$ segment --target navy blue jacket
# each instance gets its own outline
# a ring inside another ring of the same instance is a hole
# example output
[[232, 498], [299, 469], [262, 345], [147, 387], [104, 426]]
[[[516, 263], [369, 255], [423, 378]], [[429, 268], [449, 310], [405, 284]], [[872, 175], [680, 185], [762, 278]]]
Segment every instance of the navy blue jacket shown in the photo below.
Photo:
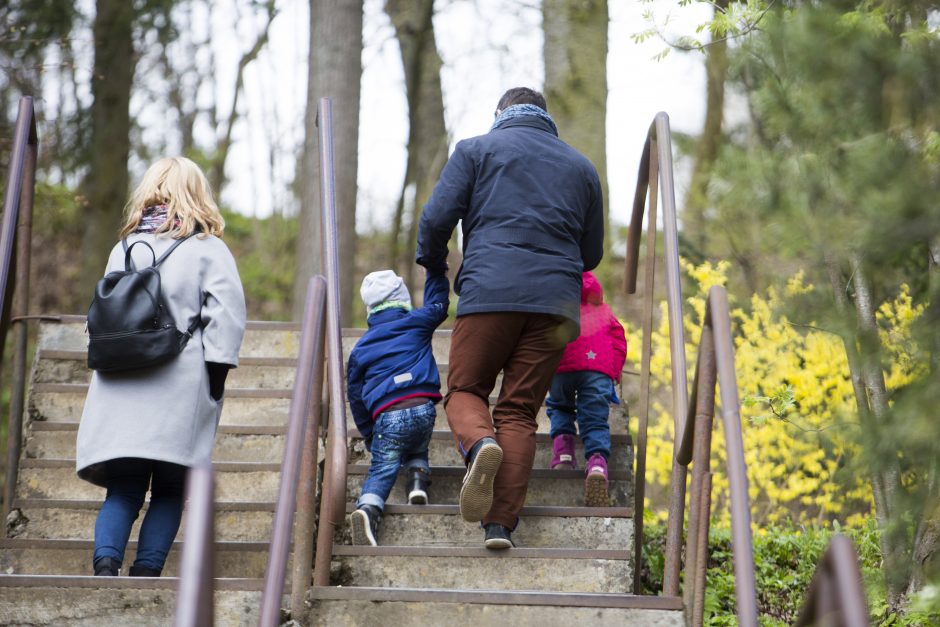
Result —
[[449, 282], [444, 271], [429, 272], [426, 279], [423, 306], [410, 312], [400, 307], [382, 310], [368, 317], [368, 328], [351, 352], [347, 366], [347, 395], [357, 428], [365, 439], [371, 438], [374, 418], [389, 405], [406, 398], [423, 396], [435, 401], [441, 400], [439, 372], [432, 351], [431, 341], [434, 330], [447, 318], [449, 302]]
[[602, 258], [604, 230], [602, 192], [598, 175], [590, 161], [558, 138], [548, 122], [534, 116], [521, 116], [484, 135], [458, 142], [421, 216], [416, 261], [427, 268], [441, 267], [446, 258], [448, 241], [458, 221], [462, 220], [464, 260], [454, 282], [454, 292], [460, 296], [456, 315], [486, 312], [514, 311], [556, 314], [578, 323], [582, 272], [595, 268]]

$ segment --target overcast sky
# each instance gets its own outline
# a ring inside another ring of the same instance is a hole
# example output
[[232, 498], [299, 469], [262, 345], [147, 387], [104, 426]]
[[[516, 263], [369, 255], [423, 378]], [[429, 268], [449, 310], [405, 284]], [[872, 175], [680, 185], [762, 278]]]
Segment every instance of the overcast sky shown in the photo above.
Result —
[[[649, 123], [657, 111], [667, 111], [676, 131], [699, 133], [704, 117], [704, 68], [701, 54], [672, 52], [659, 62], [652, 59], [667, 46], [657, 38], [636, 45], [630, 36], [649, 27], [642, 13], [652, 7], [660, 25], [668, 19], [667, 33], [690, 33], [710, 16], [706, 4], [678, 9], [678, 0], [618, 0], [610, 2], [607, 144], [611, 213], [616, 222], [628, 222], [639, 156]], [[223, 197], [226, 204], [244, 213], [264, 216], [274, 208], [295, 209], [289, 187], [301, 141], [306, 89], [307, 1], [289, 0], [278, 4], [280, 13], [272, 25], [269, 50], [247, 69], [242, 107], [244, 122], [238, 125], [228, 167], [230, 182]], [[520, 84], [540, 88], [543, 82], [541, 15], [532, 0], [438, 0], [435, 21], [437, 43], [445, 65], [442, 75], [447, 127], [453, 141], [488, 131], [496, 101], [506, 88]], [[408, 129], [402, 67], [393, 29], [382, 10], [383, 0], [365, 0], [363, 69], [361, 94], [358, 222], [361, 230], [386, 224], [399, 195], [404, 172]], [[239, 51], [250, 46], [258, 24], [243, 19], [233, 22], [232, 12], [217, 9], [215, 28], [218, 59], [237, 58]], [[234, 84], [234, 61], [217, 76], [219, 86]], [[227, 109], [226, 94], [218, 94], [222, 111]], [[680, 172], [678, 185], [685, 183]]]

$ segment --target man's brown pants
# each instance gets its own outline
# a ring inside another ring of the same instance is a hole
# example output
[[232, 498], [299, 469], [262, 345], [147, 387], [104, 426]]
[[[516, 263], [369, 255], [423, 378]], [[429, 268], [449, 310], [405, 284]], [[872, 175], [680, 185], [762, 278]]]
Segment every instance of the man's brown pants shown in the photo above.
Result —
[[[495, 478], [493, 504], [483, 523], [496, 522], [513, 530], [525, 500], [536, 448], [537, 415], [569, 338], [566, 328], [557, 316], [518, 312], [496, 312], [464, 315], [457, 318], [453, 331], [449, 356], [448, 389], [444, 402], [447, 418], [459, 450], [465, 456], [476, 442], [485, 437], [494, 437], [503, 450], [503, 462]], [[489, 410], [489, 398], [501, 370], [503, 382], [491, 417]]]

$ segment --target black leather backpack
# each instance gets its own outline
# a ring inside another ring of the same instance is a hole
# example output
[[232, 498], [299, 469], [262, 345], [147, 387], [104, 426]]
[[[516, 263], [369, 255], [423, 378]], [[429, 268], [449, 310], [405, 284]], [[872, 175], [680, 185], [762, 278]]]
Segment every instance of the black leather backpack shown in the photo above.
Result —
[[[185, 333], [178, 330], [174, 319], [167, 307], [161, 291], [161, 279], [158, 268], [173, 251], [189, 237], [176, 240], [158, 259], [150, 245], [143, 241], [137, 241], [128, 246], [127, 241], [122, 241], [125, 252], [125, 270], [110, 273], [97, 282], [94, 296], [87, 315], [88, 349], [88, 367], [101, 372], [115, 372], [136, 369], [161, 364], [173, 358], [181, 352], [202, 320], [198, 314]], [[151, 266], [137, 270], [131, 258], [132, 248], [141, 244], [149, 248], [154, 258]]]

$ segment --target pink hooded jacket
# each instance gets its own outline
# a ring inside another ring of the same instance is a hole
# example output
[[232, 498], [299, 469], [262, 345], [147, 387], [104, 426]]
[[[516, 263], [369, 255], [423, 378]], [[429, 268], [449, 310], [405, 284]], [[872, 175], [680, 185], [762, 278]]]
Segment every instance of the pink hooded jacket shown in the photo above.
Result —
[[592, 272], [584, 272], [582, 279], [580, 314], [580, 334], [578, 338], [567, 345], [561, 361], [557, 369], [558, 373], [587, 370], [599, 372], [607, 375], [619, 383], [626, 356], [627, 345], [623, 328], [612, 312], [609, 306], [603, 302], [603, 289]]

